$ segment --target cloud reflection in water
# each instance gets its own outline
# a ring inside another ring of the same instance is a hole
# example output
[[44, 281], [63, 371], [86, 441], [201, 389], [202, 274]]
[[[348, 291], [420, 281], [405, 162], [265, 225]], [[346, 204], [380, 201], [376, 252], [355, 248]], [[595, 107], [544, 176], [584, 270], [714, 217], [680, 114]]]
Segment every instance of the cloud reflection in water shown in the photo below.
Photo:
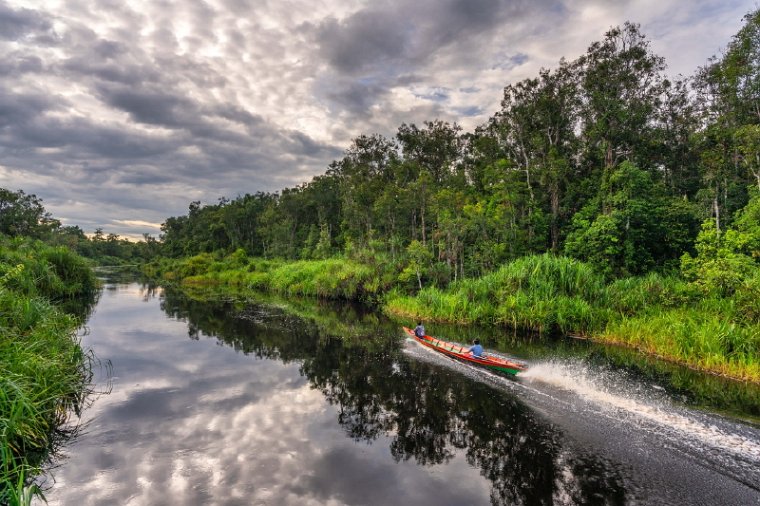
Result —
[[444, 467], [427, 468], [408, 461], [396, 462], [389, 452], [389, 441], [370, 443], [352, 441], [336, 422], [339, 411], [299, 373], [299, 362], [284, 363], [242, 354], [204, 338], [198, 341], [187, 339], [187, 323], [168, 318], [154, 298], [145, 298], [135, 284], [104, 292], [84, 342], [101, 358], [113, 361], [113, 393], [98, 399], [87, 415], [92, 419], [86, 433], [68, 447], [68, 458], [53, 472], [56, 482], [47, 495], [51, 505], [123, 504], [127, 505], [196, 504], [289, 504], [310, 505], [349, 504], [387, 504], [402, 497], [405, 504], [441, 504], [488, 503], [489, 483], [460, 456]]

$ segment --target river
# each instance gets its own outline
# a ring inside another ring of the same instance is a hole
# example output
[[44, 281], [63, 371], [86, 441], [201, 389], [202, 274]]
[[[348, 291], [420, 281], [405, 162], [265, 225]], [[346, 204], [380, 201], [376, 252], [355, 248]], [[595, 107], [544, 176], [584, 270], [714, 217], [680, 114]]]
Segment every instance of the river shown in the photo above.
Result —
[[[649, 367], [586, 344], [544, 343], [512, 336], [489, 337], [488, 331], [428, 326], [429, 333], [450, 339], [481, 331], [486, 346], [513, 353], [531, 363], [530, 370], [514, 379], [500, 376], [444, 358], [404, 337], [399, 324], [358, 306], [310, 301], [267, 301], [256, 303], [211, 298], [194, 300], [174, 292], [133, 283], [107, 284], [81, 338], [85, 347], [92, 349], [102, 364], [96, 371], [96, 389], [103, 391], [83, 415], [83, 428], [43, 480], [50, 505], [513, 505], [624, 505], [760, 505], [760, 427], [757, 423], [757, 388], [708, 386], [701, 397], [687, 393], [673, 381], [685, 371], [642, 373]], [[715, 405], [716, 389], [731, 399]]]

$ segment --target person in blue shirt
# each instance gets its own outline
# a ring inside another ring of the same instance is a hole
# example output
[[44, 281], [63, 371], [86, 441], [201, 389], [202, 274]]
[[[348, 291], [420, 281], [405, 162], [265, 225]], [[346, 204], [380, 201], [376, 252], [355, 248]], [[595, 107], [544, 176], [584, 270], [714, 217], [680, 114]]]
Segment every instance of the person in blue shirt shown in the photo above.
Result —
[[425, 336], [425, 329], [421, 321], [418, 321], [417, 327], [414, 330], [415, 337], [422, 338]]
[[476, 338], [473, 343], [473, 346], [470, 347], [468, 351], [476, 358], [483, 358], [483, 347], [480, 345], [480, 341]]

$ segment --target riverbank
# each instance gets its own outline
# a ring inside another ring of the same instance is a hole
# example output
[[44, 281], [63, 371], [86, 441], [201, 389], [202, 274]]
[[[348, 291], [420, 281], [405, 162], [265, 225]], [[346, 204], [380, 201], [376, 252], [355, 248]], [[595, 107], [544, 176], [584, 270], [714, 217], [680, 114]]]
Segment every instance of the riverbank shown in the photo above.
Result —
[[[82, 349], [76, 337], [76, 331], [83, 317], [81, 309], [94, 301], [98, 283], [86, 261], [65, 248], [47, 246], [37, 241], [0, 238], [0, 325], [3, 331], [0, 338], [0, 453], [3, 462], [0, 471], [0, 505], [29, 504], [34, 496], [42, 493], [32, 482], [60, 441], [66, 437], [71, 414], [78, 413], [84, 402], [91, 376], [92, 357]], [[72, 303], [78, 298], [85, 298], [77, 303]], [[72, 314], [74, 306], [79, 314]]]
[[490, 325], [534, 332], [547, 336], [575, 334], [600, 342], [618, 344], [698, 370], [739, 380], [760, 383], [760, 323], [748, 312], [741, 298], [748, 295], [741, 291], [731, 297], [707, 296], [694, 285], [678, 277], [655, 274], [607, 282], [587, 264], [569, 258], [541, 255], [520, 258], [481, 278], [461, 280], [444, 288], [428, 287], [411, 294], [395, 282], [399, 274], [393, 264], [369, 265], [342, 259], [291, 262], [250, 259], [238, 252], [224, 258], [206, 254], [180, 260], [162, 260], [145, 269], [148, 275], [186, 285], [213, 285], [255, 289], [280, 293], [372, 301], [392, 316], [432, 322]]

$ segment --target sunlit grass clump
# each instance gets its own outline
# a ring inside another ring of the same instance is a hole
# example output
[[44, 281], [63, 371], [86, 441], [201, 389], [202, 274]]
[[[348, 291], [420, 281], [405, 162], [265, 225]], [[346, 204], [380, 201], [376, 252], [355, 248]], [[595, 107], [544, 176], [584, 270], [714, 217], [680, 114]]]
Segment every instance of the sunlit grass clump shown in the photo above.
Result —
[[698, 305], [690, 308], [678, 308], [654, 314], [648, 314], [622, 319], [611, 323], [600, 337], [607, 341], [626, 345], [657, 356], [688, 365], [694, 368], [711, 371], [722, 375], [760, 383], [760, 323], [742, 325], [732, 321], [730, 315], [714, 312], [703, 306]]
[[423, 288], [415, 297], [392, 291], [386, 299], [386, 310], [393, 314], [442, 322], [496, 324], [543, 333], [568, 332], [579, 332], [586, 333], [601, 328], [609, 316], [606, 306], [607, 295], [603, 278], [592, 270], [588, 265], [573, 259], [548, 255], [536, 255], [521, 258], [503, 266], [499, 270], [477, 279], [468, 279], [453, 283], [446, 291], [433, 287]]
[[340, 299], [364, 299], [374, 297], [387, 289], [388, 283], [381, 273], [367, 265], [346, 258], [335, 258], [320, 260], [305, 260], [289, 262], [273, 260], [249, 259], [241, 259], [239, 253], [234, 253], [220, 260], [216, 260], [209, 254], [198, 255], [185, 259], [154, 265], [150, 268], [152, 276], [157, 274], [165, 279], [177, 281], [187, 285], [215, 284], [259, 290], [291, 295], [301, 295]]

